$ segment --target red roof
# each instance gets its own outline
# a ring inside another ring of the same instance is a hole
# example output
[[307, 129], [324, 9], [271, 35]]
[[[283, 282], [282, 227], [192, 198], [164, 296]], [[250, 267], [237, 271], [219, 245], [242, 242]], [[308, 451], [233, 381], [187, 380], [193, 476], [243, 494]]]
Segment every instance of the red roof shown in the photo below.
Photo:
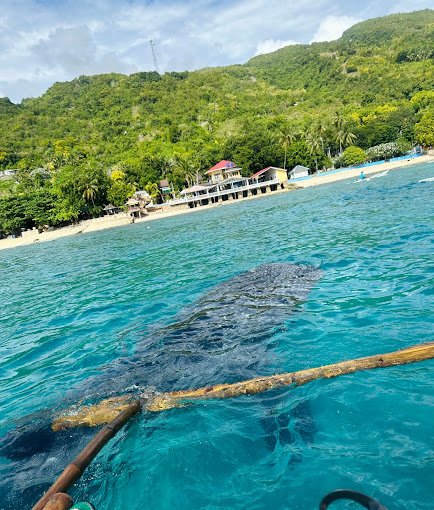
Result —
[[260, 170], [251, 176], [250, 178], [254, 178], [258, 177], [264, 173], [271, 168], [274, 168], [270, 166]]
[[235, 163], [232, 162], [228, 160], [222, 160], [207, 171], [206, 174], [212, 173], [224, 169], [232, 169], [237, 168], [235, 164]]
[[270, 166], [260, 170], [251, 176], [250, 175], [251, 180], [252, 178], [256, 178], [258, 177], [267, 171], [271, 169], [282, 170], [284, 170], [283, 169], [276, 167]]

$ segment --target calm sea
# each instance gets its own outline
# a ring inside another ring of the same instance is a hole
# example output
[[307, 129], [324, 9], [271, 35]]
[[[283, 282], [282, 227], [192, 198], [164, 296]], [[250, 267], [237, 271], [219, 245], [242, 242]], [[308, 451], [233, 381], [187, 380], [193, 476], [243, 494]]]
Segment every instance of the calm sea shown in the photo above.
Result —
[[[434, 283], [434, 182], [417, 182], [434, 174], [432, 163], [394, 172], [362, 184], [349, 181], [222, 206], [188, 215], [108, 230], [0, 252], [0, 435], [13, 431], [24, 417], [63, 406], [66, 394], [115, 358], [133, 356], [137, 344], [177, 319], [176, 315], [221, 282], [266, 262], [289, 262], [320, 267], [324, 273], [304, 303], [267, 340], [267, 372], [295, 370], [397, 349], [433, 339]], [[99, 509], [314, 509], [329, 490], [351, 488], [373, 495], [389, 508], [431, 509], [433, 505], [434, 453], [434, 360], [418, 364], [360, 373], [265, 395], [220, 401], [211, 401], [149, 417], [140, 415], [101, 452], [71, 493], [76, 501], [88, 499]], [[28, 506], [51, 479], [56, 457], [43, 461], [52, 463], [50, 470], [23, 456], [22, 460], [0, 457], [0, 508], [12, 508], [13, 487], [26, 494]], [[192, 388], [206, 381], [206, 372], [191, 378]], [[163, 380], [171, 381], [171, 366], [161, 365]], [[66, 436], [62, 446], [67, 452], [70, 447]]]

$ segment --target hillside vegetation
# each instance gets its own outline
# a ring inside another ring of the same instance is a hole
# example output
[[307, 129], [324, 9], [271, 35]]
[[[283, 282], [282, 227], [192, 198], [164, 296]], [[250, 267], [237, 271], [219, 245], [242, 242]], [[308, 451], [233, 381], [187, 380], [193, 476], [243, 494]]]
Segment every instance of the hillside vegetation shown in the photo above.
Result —
[[17, 184], [0, 182], [0, 230], [9, 233], [23, 226], [61, 223], [100, 213], [103, 204], [111, 201], [120, 206], [135, 188], [146, 188], [157, 198], [159, 179], [166, 178], [178, 190], [191, 183], [219, 159], [232, 159], [248, 174], [269, 165], [290, 167], [301, 163], [314, 170], [332, 164], [353, 164], [368, 158], [385, 157], [404, 152], [413, 144], [434, 145], [434, 10], [426, 10], [407, 14], [396, 14], [363, 22], [351, 27], [338, 41], [285, 47], [273, 53], [256, 57], [242, 65], [160, 75], [154, 72], [142, 72], [128, 76], [117, 74], [82, 76], [68, 83], [56, 83], [40, 98], [26, 99], [16, 106], [6, 98], [0, 99], [0, 169], [19, 168]]

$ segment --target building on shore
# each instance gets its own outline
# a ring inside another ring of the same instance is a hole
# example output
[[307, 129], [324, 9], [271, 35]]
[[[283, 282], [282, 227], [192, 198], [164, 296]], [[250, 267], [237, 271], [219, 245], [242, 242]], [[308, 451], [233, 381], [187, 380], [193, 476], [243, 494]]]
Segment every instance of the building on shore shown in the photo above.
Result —
[[211, 184], [222, 182], [229, 179], [236, 179], [242, 177], [241, 172], [241, 168], [237, 167], [233, 162], [226, 160], [222, 160], [207, 171], [205, 174], [209, 176]]
[[132, 218], [140, 218], [147, 215], [146, 206], [151, 203], [152, 200], [148, 192], [143, 190], [135, 192], [133, 196], [127, 201], [125, 205], [127, 206], [127, 211]]
[[260, 182], [279, 181], [279, 184], [285, 184], [288, 180], [287, 170], [280, 168], [270, 166], [258, 171], [249, 178], [252, 181]]
[[159, 185], [158, 185], [161, 195], [163, 196], [167, 195], [170, 196], [172, 192], [172, 188], [170, 184], [167, 179], [163, 179], [159, 181]]
[[120, 208], [110, 203], [103, 208], [104, 213], [107, 215], [113, 215], [118, 213], [122, 210]]
[[237, 166], [231, 161], [224, 160], [217, 163], [204, 174], [209, 176], [209, 182], [192, 186], [181, 191], [181, 198], [169, 201], [166, 204], [171, 206], [191, 208], [241, 199], [264, 194], [283, 189], [287, 186], [288, 179], [286, 170], [275, 167], [268, 167], [261, 170], [249, 177], [242, 177], [241, 168]]
[[301, 165], [296, 165], [293, 169], [288, 172], [288, 175], [290, 179], [301, 178], [308, 177], [309, 173], [309, 168], [305, 167]]

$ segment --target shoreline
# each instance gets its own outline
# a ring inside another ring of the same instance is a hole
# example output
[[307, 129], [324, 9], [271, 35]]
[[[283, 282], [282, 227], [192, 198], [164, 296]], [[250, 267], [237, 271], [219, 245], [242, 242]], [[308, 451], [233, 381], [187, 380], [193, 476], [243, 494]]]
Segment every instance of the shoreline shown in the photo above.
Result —
[[[0, 250], [13, 248], [32, 244], [36, 242], [46, 242], [74, 235], [93, 232], [132, 224], [131, 217], [126, 213], [120, 213], [116, 215], [84, 220], [76, 225], [72, 225], [39, 234], [36, 230], [25, 232], [22, 237], [0, 239]], [[394, 161], [382, 163], [370, 167], [341, 169], [321, 173], [299, 180], [290, 180], [289, 184], [294, 184], [300, 188], [304, 188], [326, 184], [360, 176], [361, 169], [368, 176], [382, 171], [398, 169], [420, 164], [434, 162], [434, 155], [425, 155], [407, 160]], [[158, 212], [152, 212], [143, 218], [135, 219], [134, 223], [141, 223], [206, 210], [224, 205], [239, 203], [237, 200], [189, 209]], [[246, 198], [241, 200], [252, 200], [290, 191], [289, 189]]]
[[356, 168], [355, 167], [339, 169], [312, 175], [299, 181], [289, 181], [303, 188], [334, 182], [351, 178], [358, 178], [362, 170], [367, 177], [370, 175], [388, 170], [403, 169], [410, 166], [433, 162], [434, 162], [434, 154], [429, 154], [404, 160], [390, 161], [375, 165]]

